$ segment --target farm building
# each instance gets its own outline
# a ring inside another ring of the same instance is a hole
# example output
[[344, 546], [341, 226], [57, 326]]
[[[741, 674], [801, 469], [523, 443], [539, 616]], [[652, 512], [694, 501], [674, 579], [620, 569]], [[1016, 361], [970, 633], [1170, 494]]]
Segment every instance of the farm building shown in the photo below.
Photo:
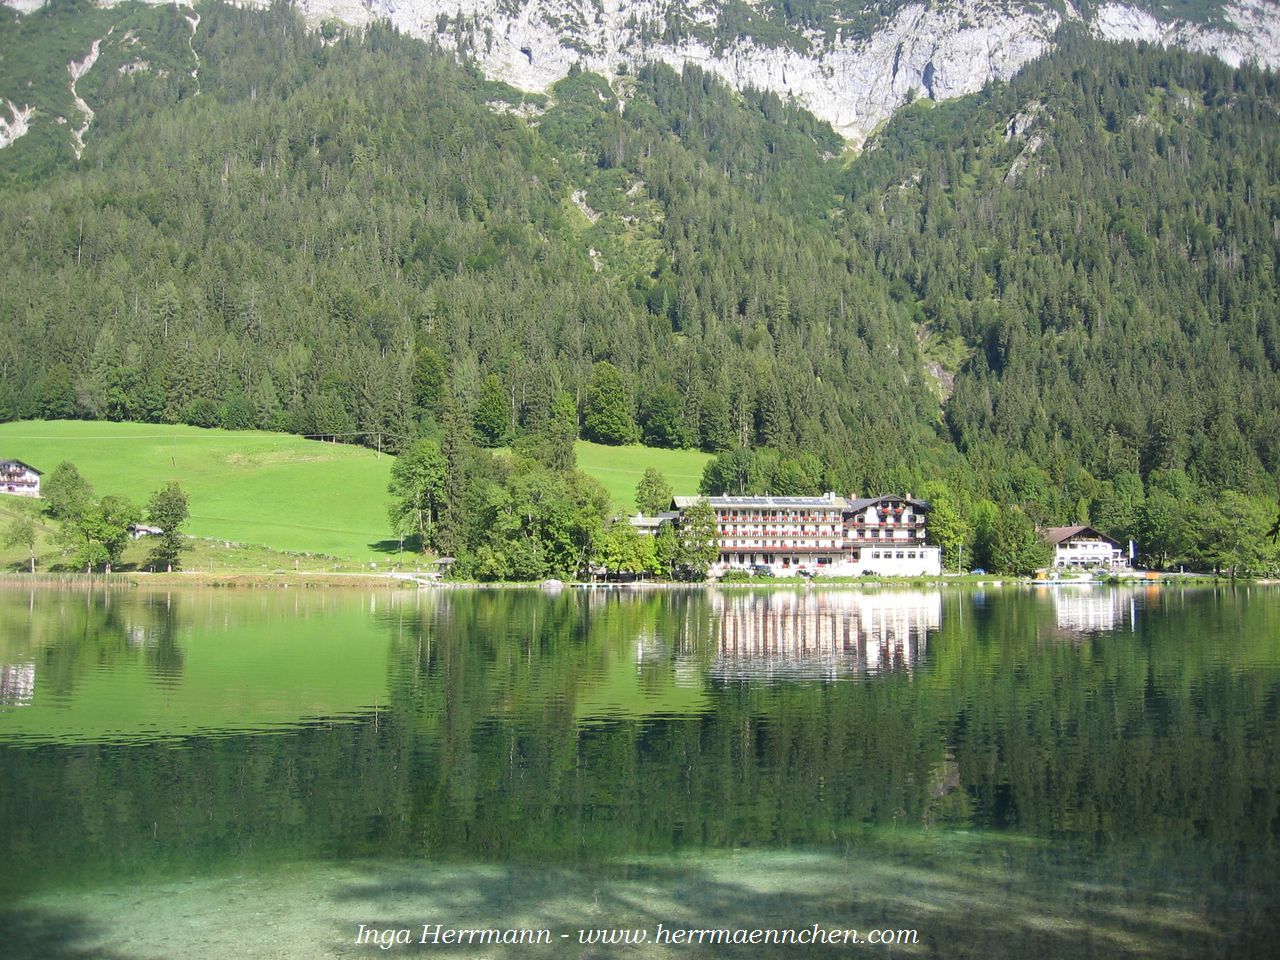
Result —
[[31, 497], [39, 497], [41, 471], [21, 461], [11, 459], [9, 460], [0, 460], [0, 493]]

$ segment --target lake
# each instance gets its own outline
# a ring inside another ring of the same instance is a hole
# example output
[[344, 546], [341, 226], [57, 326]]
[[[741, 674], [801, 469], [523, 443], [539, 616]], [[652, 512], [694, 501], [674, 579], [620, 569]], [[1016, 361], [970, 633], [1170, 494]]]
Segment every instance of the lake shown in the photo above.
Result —
[[1066, 587], [933, 590], [421, 590], [0, 591], [0, 957], [10, 958], [175, 958], [879, 956], [912, 957], [1271, 957], [1280, 932], [1280, 590], [1258, 587]]

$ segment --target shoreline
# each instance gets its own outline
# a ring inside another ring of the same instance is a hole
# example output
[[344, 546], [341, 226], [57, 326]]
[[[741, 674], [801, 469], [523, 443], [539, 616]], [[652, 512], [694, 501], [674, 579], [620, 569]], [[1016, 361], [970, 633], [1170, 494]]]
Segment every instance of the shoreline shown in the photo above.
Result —
[[1046, 580], [1009, 576], [974, 577], [970, 575], [935, 578], [887, 578], [848, 580], [803, 579], [719, 582], [632, 581], [628, 583], [579, 581], [494, 582], [432, 580], [419, 575], [402, 573], [280, 572], [231, 571], [224, 573], [201, 571], [159, 573], [130, 571], [107, 574], [0, 572], [0, 589], [136, 589], [181, 587], [215, 589], [323, 589], [378, 588], [452, 590], [535, 589], [554, 594], [569, 590], [621, 592], [645, 592], [698, 589], [741, 590], [803, 590], [970, 587], [975, 588], [1031, 586], [1045, 588], [1084, 586], [1120, 587], [1222, 585], [1227, 584], [1276, 586], [1280, 580], [1270, 578], [1252, 579], [1176, 574], [1106, 580]]

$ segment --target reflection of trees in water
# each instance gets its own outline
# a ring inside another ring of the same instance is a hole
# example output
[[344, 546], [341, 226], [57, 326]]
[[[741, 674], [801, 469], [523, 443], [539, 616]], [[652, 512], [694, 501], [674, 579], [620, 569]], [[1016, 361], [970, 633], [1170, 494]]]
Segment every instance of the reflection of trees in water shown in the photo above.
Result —
[[412, 720], [433, 729], [441, 723], [470, 729], [487, 717], [520, 718], [522, 722], [575, 723], [575, 707], [583, 695], [621, 658], [634, 673], [642, 691], [673, 684], [672, 652], [687, 649], [691, 640], [712, 636], [710, 608], [703, 590], [636, 594], [623, 591], [565, 591], [553, 596], [534, 590], [471, 590], [429, 595], [425, 602], [402, 605], [379, 616], [379, 622], [393, 633], [391, 689], [394, 703]]
[[135, 658], [137, 654], [129, 642], [127, 626], [123, 613], [131, 600], [127, 596], [108, 590], [84, 592], [83, 596], [67, 603], [65, 596], [52, 592], [36, 599], [36, 610], [40, 612], [32, 620], [32, 644], [38, 647], [38, 684], [42, 693], [62, 697], [70, 696], [81, 679], [94, 670], [112, 667]]
[[31, 615], [21, 629], [27, 633], [25, 644], [35, 661], [40, 693], [59, 698], [72, 696], [78, 683], [94, 671], [114, 669], [142, 658], [148, 669], [159, 682], [173, 683], [181, 678], [185, 658], [178, 639], [183, 620], [182, 598], [175, 594], [130, 594], [111, 590], [85, 591], [80, 598], [52, 591], [32, 597]]
[[171, 593], [147, 595], [140, 605], [138, 619], [131, 626], [131, 636], [139, 637], [147, 655], [147, 665], [149, 670], [160, 683], [175, 684], [181, 679], [185, 662], [185, 654], [178, 642], [179, 631], [183, 624], [181, 596]]
[[[354, 723], [265, 735], [186, 739], [181, 750], [156, 745], [0, 751], [0, 821], [8, 825], [0, 846], [16, 877], [71, 877], [87, 870], [175, 869], [233, 858], [390, 856], [587, 862], [704, 847], [856, 847], [867, 825], [994, 827], [1108, 847], [1119, 837], [1142, 838], [1158, 866], [1166, 835], [1194, 850], [1215, 843], [1216, 870], [1239, 868], [1241, 877], [1271, 876], [1280, 771], [1269, 738], [1228, 732], [1269, 728], [1280, 642], [1275, 603], [1228, 603], [1215, 594], [1187, 597], [1169, 617], [1146, 619], [1140, 643], [1126, 633], [1097, 635], [1080, 644], [1041, 644], [1046, 605], [1032, 594], [1008, 592], [975, 604], [965, 594], [946, 595], [925, 663], [913, 672], [889, 671], [866, 683], [746, 683], [718, 686], [701, 717], [575, 723], [573, 701], [601, 663], [624, 650], [634, 670], [675, 671], [685, 624], [707, 635], [694, 646], [714, 652], [715, 623], [705, 594], [651, 595], [607, 603], [510, 591], [453, 593], [442, 599], [378, 609], [379, 628], [393, 630], [391, 708]], [[1233, 657], [1257, 655], [1272, 672], [1233, 670], [1198, 637], [1233, 637]], [[1236, 860], [1248, 847], [1261, 852], [1253, 861]]]

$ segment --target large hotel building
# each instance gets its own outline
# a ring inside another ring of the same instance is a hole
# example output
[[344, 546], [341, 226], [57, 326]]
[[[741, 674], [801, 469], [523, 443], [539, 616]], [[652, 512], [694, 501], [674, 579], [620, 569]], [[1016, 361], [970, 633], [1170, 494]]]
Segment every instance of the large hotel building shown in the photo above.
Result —
[[[716, 516], [720, 545], [719, 561], [709, 571], [713, 577], [733, 569], [786, 575], [937, 575], [941, 573], [940, 548], [926, 544], [927, 502], [899, 495], [849, 499], [830, 493], [821, 497], [714, 496], [706, 498]], [[663, 516], [677, 523], [682, 512], [703, 497], [675, 497], [672, 512]], [[652, 520], [637, 518], [641, 526]]]

